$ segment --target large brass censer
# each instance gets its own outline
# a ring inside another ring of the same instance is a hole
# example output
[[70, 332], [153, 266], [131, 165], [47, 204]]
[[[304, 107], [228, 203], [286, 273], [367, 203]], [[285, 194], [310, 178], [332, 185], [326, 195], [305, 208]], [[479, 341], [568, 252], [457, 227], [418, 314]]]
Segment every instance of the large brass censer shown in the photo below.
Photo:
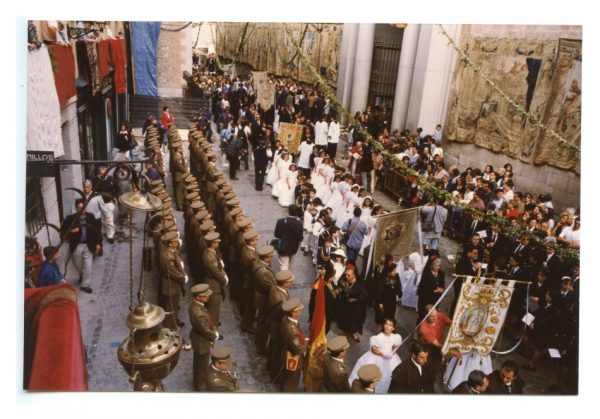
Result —
[[118, 357], [119, 361], [129, 375], [129, 381], [134, 384], [134, 391], [165, 391], [162, 381], [177, 366], [182, 345], [182, 337], [178, 331], [160, 327], [166, 315], [162, 308], [146, 302], [141, 302], [128, 316], [126, 322], [131, 332], [129, 337], [122, 342], [118, 350]]

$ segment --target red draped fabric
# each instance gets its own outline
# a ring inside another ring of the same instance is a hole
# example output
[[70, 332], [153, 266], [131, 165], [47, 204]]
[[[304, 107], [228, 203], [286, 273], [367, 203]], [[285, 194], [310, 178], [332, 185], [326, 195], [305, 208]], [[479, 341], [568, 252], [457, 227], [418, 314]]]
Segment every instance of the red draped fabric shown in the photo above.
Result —
[[77, 94], [76, 90], [75, 75], [75, 61], [72, 46], [70, 45], [66, 46], [62, 45], [54, 44], [48, 46], [54, 72], [55, 85], [61, 108], [66, 104], [69, 99]]
[[98, 61], [100, 76], [101, 80], [110, 74], [111, 68], [110, 70], [111, 59], [110, 61], [109, 42], [107, 41], [102, 41], [97, 44], [98, 52]]
[[110, 41], [109, 39], [111, 63], [114, 68], [114, 80], [115, 90], [117, 94], [126, 93], [126, 63], [127, 65], [125, 39], [115, 39]]
[[29, 390], [46, 391], [87, 391], [88, 387], [85, 349], [83, 341], [75, 288], [69, 284], [58, 284], [60, 285], [25, 290], [24, 337], [24, 388]]

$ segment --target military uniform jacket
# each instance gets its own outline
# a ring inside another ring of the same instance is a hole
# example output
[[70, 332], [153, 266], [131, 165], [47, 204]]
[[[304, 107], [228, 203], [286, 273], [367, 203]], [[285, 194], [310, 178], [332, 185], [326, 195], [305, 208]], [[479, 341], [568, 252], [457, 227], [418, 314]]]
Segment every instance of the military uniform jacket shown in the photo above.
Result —
[[239, 390], [239, 386], [236, 379], [232, 376], [230, 372], [224, 372], [219, 370], [212, 366], [209, 369], [207, 377], [207, 391], [216, 392], [235, 392]]
[[216, 326], [210, 317], [208, 310], [201, 304], [193, 300], [189, 305], [189, 313], [192, 329], [190, 333], [191, 344], [194, 350], [198, 355], [208, 354], [217, 337]]
[[372, 392], [363, 387], [359, 379], [355, 379], [352, 383], [351, 388], [351, 393], [371, 394], [375, 394]]
[[205, 272], [205, 281], [210, 287], [214, 294], [221, 294], [221, 286], [225, 286], [227, 282], [222, 263], [218, 255], [214, 250], [207, 248], [202, 255], [202, 261]]
[[183, 173], [187, 172], [187, 169], [183, 155], [181, 153], [175, 152], [174, 154], [173, 152], [172, 165], [170, 168], [175, 180], [182, 180]]
[[323, 369], [324, 376], [323, 379], [322, 391], [332, 393], [346, 393], [350, 392], [349, 377], [349, 371], [346, 365], [342, 362], [333, 358], [330, 353], [324, 356]]
[[256, 259], [256, 250], [246, 245], [241, 249], [241, 265], [242, 269], [243, 279], [242, 288], [253, 288], [253, 264]]
[[275, 286], [270, 289], [268, 300], [269, 320], [269, 334], [272, 339], [279, 336], [280, 332], [280, 326], [281, 320], [285, 313], [283, 312], [282, 307], [283, 302], [288, 300], [290, 298], [288, 293], [282, 290], [276, 286]]
[[271, 268], [266, 264], [257, 258], [253, 263], [252, 271], [254, 274], [254, 287], [257, 293], [264, 295], [265, 299], [268, 298], [271, 288], [276, 285], [275, 275]]
[[[283, 351], [289, 351], [292, 356], [300, 355], [297, 370], [302, 370], [304, 362], [304, 353], [308, 346], [308, 341], [296, 322], [293, 321], [285, 314], [281, 320], [281, 339]], [[285, 357], [284, 359], [284, 369], [285, 367]]]
[[181, 258], [177, 250], [171, 250], [166, 246], [162, 246], [160, 253], [160, 262], [162, 271], [161, 282], [161, 295], [177, 295], [182, 293], [182, 288], [185, 283], [185, 271], [183, 270]]

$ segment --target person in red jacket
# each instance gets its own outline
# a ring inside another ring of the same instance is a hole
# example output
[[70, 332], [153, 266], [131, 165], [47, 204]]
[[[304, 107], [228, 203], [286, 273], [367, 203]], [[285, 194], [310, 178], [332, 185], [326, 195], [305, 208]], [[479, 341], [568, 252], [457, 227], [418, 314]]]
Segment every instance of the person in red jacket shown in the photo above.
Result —
[[174, 115], [170, 113], [170, 109], [168, 106], [164, 106], [163, 111], [161, 117], [161, 123], [163, 131], [163, 144], [166, 144], [168, 137], [168, 131], [170, 127], [170, 126], [174, 124]]

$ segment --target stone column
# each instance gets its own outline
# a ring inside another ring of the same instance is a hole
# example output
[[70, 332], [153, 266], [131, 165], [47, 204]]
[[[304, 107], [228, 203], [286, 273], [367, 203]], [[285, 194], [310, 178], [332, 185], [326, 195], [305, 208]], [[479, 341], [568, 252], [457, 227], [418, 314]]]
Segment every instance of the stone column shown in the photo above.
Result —
[[391, 129], [403, 130], [405, 126], [410, 94], [410, 89], [412, 81], [420, 29], [421, 24], [409, 24], [404, 30], [402, 41], [401, 52], [398, 70], [392, 116]]
[[[337, 83], [337, 97], [339, 101], [345, 109], [349, 109], [352, 90], [352, 81], [354, 73], [354, 61], [356, 53], [356, 46], [358, 31], [358, 23], [345, 23], [343, 27], [342, 41], [340, 51], [339, 69]], [[340, 125], [346, 125], [348, 122], [345, 116], [341, 115]]]
[[[421, 126], [426, 134], [432, 134], [437, 124], [444, 124], [451, 81], [456, 64], [456, 52], [448, 43], [447, 38], [438, 32], [438, 28], [434, 25], [421, 25], [418, 42], [406, 121], [406, 127], [412, 131]], [[444, 25], [446, 32], [458, 42], [461, 25]]]
[[362, 111], [366, 109], [368, 99], [373, 51], [375, 28], [375, 24], [360, 23], [358, 30], [358, 35], [356, 53], [356, 57], [354, 63], [354, 75], [352, 83], [352, 95], [350, 110], [353, 115], [356, 111]]

